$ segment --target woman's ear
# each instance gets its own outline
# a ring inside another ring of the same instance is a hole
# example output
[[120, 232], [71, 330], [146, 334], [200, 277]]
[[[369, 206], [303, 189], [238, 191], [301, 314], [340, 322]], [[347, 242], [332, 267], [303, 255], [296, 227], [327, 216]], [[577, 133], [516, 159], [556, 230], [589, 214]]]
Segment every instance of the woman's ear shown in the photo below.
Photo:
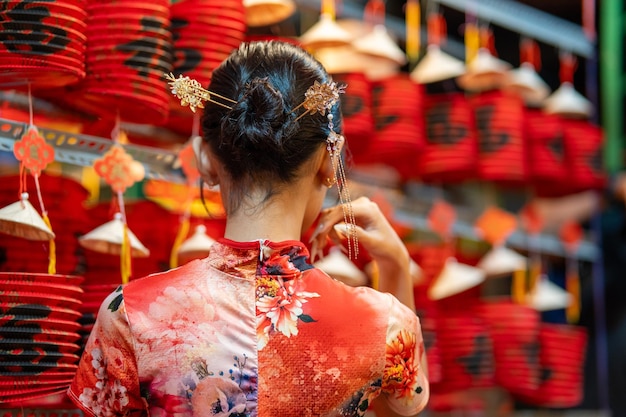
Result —
[[196, 159], [196, 164], [201, 177], [209, 186], [213, 186], [219, 183], [217, 172], [210, 158], [208, 146], [199, 135], [192, 139], [192, 146]]

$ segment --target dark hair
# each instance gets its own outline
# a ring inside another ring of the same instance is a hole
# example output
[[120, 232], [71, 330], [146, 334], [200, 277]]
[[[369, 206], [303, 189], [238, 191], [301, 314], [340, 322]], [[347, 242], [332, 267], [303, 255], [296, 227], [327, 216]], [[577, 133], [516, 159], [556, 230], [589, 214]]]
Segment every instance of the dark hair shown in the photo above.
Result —
[[[296, 177], [299, 169], [325, 142], [329, 132], [327, 117], [319, 114], [308, 114], [295, 121], [306, 110], [302, 107], [293, 111], [305, 99], [305, 91], [315, 83], [331, 81], [330, 77], [321, 64], [307, 52], [292, 44], [275, 41], [242, 43], [213, 73], [208, 90], [237, 101], [230, 110], [210, 102], [206, 102], [202, 123], [204, 140], [210, 144], [212, 151], [219, 159], [232, 180], [232, 187], [229, 191], [230, 209], [236, 209], [249, 185], [264, 186], [267, 199], [273, 194], [275, 186], [288, 183]], [[338, 102], [332, 109], [334, 130], [340, 132], [342, 127], [340, 110]]]

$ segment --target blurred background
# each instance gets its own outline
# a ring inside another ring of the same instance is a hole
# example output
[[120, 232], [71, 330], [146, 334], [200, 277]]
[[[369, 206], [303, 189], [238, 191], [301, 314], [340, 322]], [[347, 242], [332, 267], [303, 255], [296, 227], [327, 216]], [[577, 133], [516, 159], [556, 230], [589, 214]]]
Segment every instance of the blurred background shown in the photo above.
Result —
[[[343, 128], [348, 144], [345, 156], [352, 197], [367, 195], [381, 206], [411, 252], [416, 302], [425, 334], [432, 393], [426, 416], [626, 416], [626, 279], [626, 238], [624, 152], [626, 7], [623, 0], [183, 0], [119, 0], [112, 2], [85, 0], [5, 0], [0, 3], [0, 354], [0, 408], [7, 417], [27, 414], [81, 416], [63, 397], [103, 298], [122, 283], [205, 256], [225, 228], [219, 190], [198, 187], [198, 174], [188, 140], [199, 134], [199, 116], [172, 99], [164, 74], [187, 75], [207, 85], [215, 68], [241, 41], [275, 39], [298, 44], [312, 53], [347, 90], [342, 97]], [[364, 250], [356, 261], [331, 246], [317, 266], [348, 285], [377, 287], [376, 268]]]

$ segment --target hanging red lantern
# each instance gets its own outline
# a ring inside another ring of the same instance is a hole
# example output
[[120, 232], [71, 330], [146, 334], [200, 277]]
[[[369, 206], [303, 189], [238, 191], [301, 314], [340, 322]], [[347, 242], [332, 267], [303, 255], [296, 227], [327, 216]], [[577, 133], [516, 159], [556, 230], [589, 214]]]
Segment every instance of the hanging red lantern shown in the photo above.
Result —
[[355, 163], [359, 163], [360, 157], [365, 153], [370, 142], [371, 135], [374, 130], [374, 119], [372, 109], [372, 92], [371, 83], [363, 73], [351, 73], [347, 74], [339, 74], [333, 75], [334, 82], [347, 85], [346, 92], [340, 96], [341, 100], [343, 120], [343, 133], [346, 138], [349, 151]]
[[603, 133], [601, 128], [586, 120], [578, 119], [562, 119], [563, 133], [564, 141], [566, 149], [566, 162], [568, 170], [568, 188], [570, 192], [575, 192], [590, 189], [599, 189], [605, 186], [606, 180], [606, 174], [603, 168]]
[[525, 156], [524, 127], [525, 123], [524, 112], [524, 103], [519, 96], [500, 91], [491, 91], [477, 94], [470, 98], [470, 103], [474, 109], [476, 121], [476, 132], [478, 139], [478, 175], [482, 180], [519, 184], [527, 179]]
[[82, 0], [32, 1], [15, 0], [3, 1], [3, 6], [0, 12], [0, 86], [7, 88], [30, 85], [33, 89], [57, 87], [74, 83], [85, 77], [86, 23], [86, 2]]
[[373, 82], [372, 87], [374, 126], [374, 132], [367, 150], [360, 160], [366, 163], [381, 163], [394, 168], [402, 179], [416, 178], [419, 174], [416, 162], [424, 145], [423, 120], [421, 113], [423, 106], [423, 90], [421, 86], [413, 81], [406, 75], [397, 75]]
[[528, 174], [531, 182], [543, 188], [558, 188], [566, 179], [568, 175], [568, 169], [566, 161], [563, 126], [559, 117], [547, 114], [540, 110], [527, 108], [525, 118], [526, 122], [527, 162]]
[[458, 93], [449, 94], [432, 94], [424, 96], [424, 113], [426, 133], [426, 141], [420, 156], [420, 176], [424, 181], [441, 183], [462, 181], [475, 177], [477, 168], [478, 150], [472, 109], [463, 94]]
[[493, 343], [495, 363], [495, 379], [497, 384], [513, 394], [529, 390], [536, 389], [540, 381], [540, 372], [538, 352], [540, 316], [536, 310], [530, 307], [509, 301], [488, 301], [480, 304], [477, 309], [477, 313], [485, 322], [489, 329], [489, 334]]

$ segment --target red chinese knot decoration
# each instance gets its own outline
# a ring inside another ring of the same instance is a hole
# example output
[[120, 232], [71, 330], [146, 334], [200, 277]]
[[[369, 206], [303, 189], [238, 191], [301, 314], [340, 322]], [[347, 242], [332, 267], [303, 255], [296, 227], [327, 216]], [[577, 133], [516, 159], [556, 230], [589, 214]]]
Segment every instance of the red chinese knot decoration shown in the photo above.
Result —
[[22, 138], [14, 143], [14, 156], [22, 163], [23, 167], [28, 168], [32, 175], [39, 177], [48, 164], [54, 161], [54, 148], [46, 142], [35, 127], [31, 127], [22, 137]]
[[94, 162], [94, 168], [98, 175], [104, 179], [107, 184], [109, 184], [114, 191], [123, 193], [126, 189], [144, 178], [145, 172], [143, 165], [135, 160], [120, 146], [113, 146], [104, 156]]

